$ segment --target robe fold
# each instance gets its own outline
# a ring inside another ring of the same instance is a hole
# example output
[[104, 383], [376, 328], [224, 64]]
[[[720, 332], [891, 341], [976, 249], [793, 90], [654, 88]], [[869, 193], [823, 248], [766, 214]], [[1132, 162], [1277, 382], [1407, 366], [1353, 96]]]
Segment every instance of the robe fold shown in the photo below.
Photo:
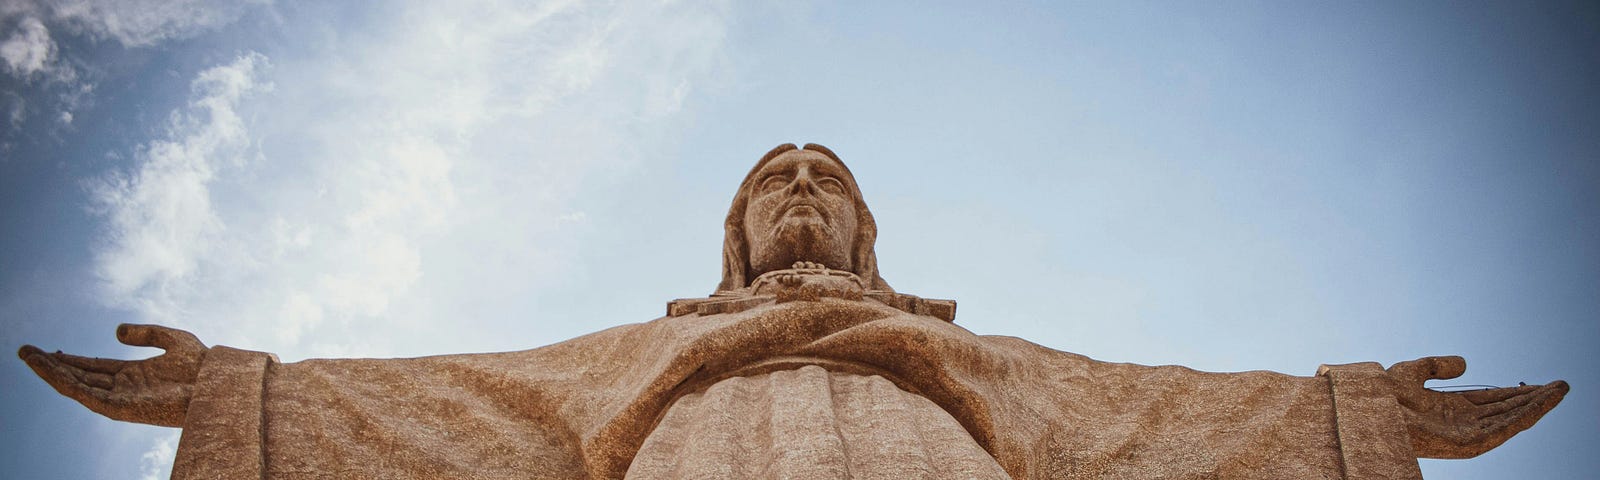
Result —
[[1108, 363], [1043, 347], [1014, 337], [980, 336], [934, 317], [906, 313], [871, 300], [829, 299], [762, 305], [737, 313], [683, 315], [609, 329], [533, 350], [399, 359], [339, 359], [280, 363], [267, 354], [216, 346], [206, 355], [180, 441], [173, 478], [195, 478], [777, 478], [792, 474], [826, 478], [1421, 478], [1399, 410], [1377, 363], [1325, 367], [1313, 378], [1268, 372], [1208, 373], [1181, 367]]

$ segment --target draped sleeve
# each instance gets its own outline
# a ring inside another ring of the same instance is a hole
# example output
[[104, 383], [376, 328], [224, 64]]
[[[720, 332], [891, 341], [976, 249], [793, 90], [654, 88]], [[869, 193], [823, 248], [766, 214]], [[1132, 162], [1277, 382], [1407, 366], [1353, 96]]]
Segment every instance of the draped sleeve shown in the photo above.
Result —
[[629, 419], [638, 398], [650, 398], [651, 377], [669, 365], [642, 360], [663, 355], [631, 344], [637, 325], [628, 325], [537, 349], [513, 352], [392, 359], [317, 359], [280, 364], [268, 354], [218, 347], [207, 354], [185, 424], [173, 473], [174, 479], [251, 478], [276, 479], [333, 478], [434, 479], [439, 478], [604, 478], [613, 456], [611, 424]]
[[[207, 353], [194, 391], [173, 471], [176, 479], [217, 478], [622, 478], [663, 418], [701, 418], [667, 415], [681, 399], [702, 404], [720, 394], [710, 386], [756, 384], [725, 382], [813, 365], [873, 382], [845, 381], [832, 397], [859, 403], [850, 415], [872, 411], [879, 397], [944, 423], [932, 432], [948, 438], [954, 431], [971, 438], [964, 455], [981, 452], [1012, 478], [1420, 478], [1395, 400], [1389, 397], [1376, 364], [1327, 367], [1319, 377], [1299, 377], [1270, 372], [1210, 373], [1179, 367], [1101, 362], [1010, 337], [980, 336], [938, 318], [909, 314], [875, 302], [826, 299], [767, 305], [736, 313], [678, 316], [614, 328], [533, 350], [401, 359], [338, 359], [280, 363], [267, 354], [216, 346]], [[872, 418], [859, 416], [845, 424], [852, 438], [876, 443]], [[673, 459], [669, 456], [649, 456], [656, 468]], [[694, 436], [660, 437], [681, 444]], [[678, 425], [680, 433], [706, 426]]]

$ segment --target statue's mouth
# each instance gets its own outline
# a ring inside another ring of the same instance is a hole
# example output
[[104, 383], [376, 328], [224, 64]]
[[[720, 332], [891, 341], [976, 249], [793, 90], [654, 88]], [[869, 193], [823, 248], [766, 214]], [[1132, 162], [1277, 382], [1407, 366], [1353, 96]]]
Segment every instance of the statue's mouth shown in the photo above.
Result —
[[809, 205], [796, 205], [789, 208], [786, 215], [795, 216], [820, 216], [820, 212], [813, 206]]
[[825, 221], [827, 220], [824, 210], [814, 203], [807, 200], [798, 200], [790, 203], [780, 214], [780, 218], [819, 218]]

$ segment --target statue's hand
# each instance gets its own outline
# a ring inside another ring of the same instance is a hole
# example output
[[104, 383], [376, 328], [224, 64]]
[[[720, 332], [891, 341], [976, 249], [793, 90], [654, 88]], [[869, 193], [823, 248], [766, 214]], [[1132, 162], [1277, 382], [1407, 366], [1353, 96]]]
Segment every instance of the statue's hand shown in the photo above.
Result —
[[840, 298], [848, 300], [861, 300], [865, 289], [859, 277], [851, 272], [830, 269], [823, 264], [803, 261], [794, 263], [791, 269], [768, 272], [757, 278], [751, 285], [757, 294], [775, 296], [778, 303], [793, 301], [816, 301], [826, 297]]
[[31, 345], [24, 345], [17, 353], [36, 373], [60, 393], [81, 403], [91, 410], [116, 420], [174, 427], [182, 426], [192, 394], [193, 386], [208, 348], [189, 332], [162, 326], [123, 324], [117, 328], [117, 339], [127, 345], [163, 348], [166, 353], [148, 359], [128, 361], [75, 356], [59, 352], [49, 353]]
[[1528, 428], [1560, 402], [1569, 389], [1567, 383], [1559, 380], [1545, 385], [1526, 385], [1515, 387], [1459, 392], [1441, 392], [1423, 387], [1428, 379], [1452, 379], [1464, 373], [1466, 366], [1464, 359], [1458, 356], [1430, 357], [1397, 363], [1387, 369], [1388, 377], [1395, 382], [1395, 396], [1403, 408], [1414, 452], [1420, 458], [1471, 458], [1498, 446], [1516, 434]]

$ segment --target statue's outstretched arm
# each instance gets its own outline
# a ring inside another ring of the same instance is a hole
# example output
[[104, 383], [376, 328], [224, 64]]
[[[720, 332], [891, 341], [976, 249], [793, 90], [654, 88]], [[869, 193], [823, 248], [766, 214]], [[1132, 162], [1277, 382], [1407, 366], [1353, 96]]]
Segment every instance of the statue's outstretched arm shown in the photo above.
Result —
[[1427, 358], [1397, 363], [1387, 369], [1388, 375], [1396, 384], [1395, 397], [1403, 408], [1414, 451], [1419, 458], [1471, 458], [1496, 447], [1516, 434], [1528, 428], [1559, 403], [1569, 389], [1568, 383], [1559, 380], [1546, 384], [1461, 392], [1442, 392], [1424, 388], [1426, 380], [1455, 378], [1465, 373], [1466, 363], [1459, 355]]
[[208, 348], [190, 332], [157, 325], [122, 324], [116, 330], [118, 340], [126, 345], [156, 347], [167, 351], [163, 354], [148, 359], [131, 361], [83, 357], [58, 352], [48, 353], [31, 345], [22, 346], [18, 354], [36, 373], [60, 393], [81, 403], [91, 410], [116, 420], [174, 427], [182, 427], [200, 367]]

